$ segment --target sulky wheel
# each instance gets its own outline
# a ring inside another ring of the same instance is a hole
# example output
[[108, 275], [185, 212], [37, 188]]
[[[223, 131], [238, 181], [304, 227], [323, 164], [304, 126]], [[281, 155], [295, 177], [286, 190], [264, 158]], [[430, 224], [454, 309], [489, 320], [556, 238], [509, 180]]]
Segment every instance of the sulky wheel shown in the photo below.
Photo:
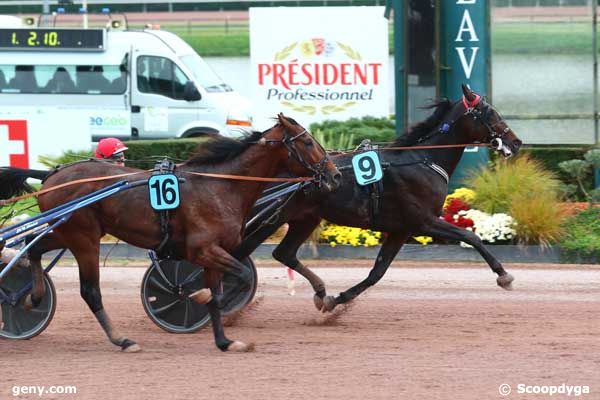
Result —
[[29, 293], [31, 289], [32, 277], [31, 272], [28, 268], [16, 267], [5, 276], [0, 284], [0, 337], [10, 339], [29, 339], [39, 334], [46, 329], [53, 317], [56, 307], [56, 293], [55, 288], [49, 276], [44, 273], [44, 281], [46, 292], [40, 304], [36, 307], [30, 310], [26, 310], [23, 305], [26, 297]]
[[[210, 317], [206, 306], [198, 304], [189, 298], [190, 294], [204, 287], [203, 278], [203, 269], [184, 260], [175, 260], [166, 259], [158, 261], [158, 268], [155, 262], [150, 266], [144, 275], [141, 286], [141, 297], [143, 308], [152, 321], [161, 328], [172, 333], [191, 333], [200, 329], [209, 323]], [[228, 302], [228, 306], [223, 311], [224, 315], [242, 309], [253, 299], [257, 285], [256, 269], [251, 259], [247, 258], [242, 263], [252, 270], [252, 280], [250, 290], [237, 294], [233, 300]], [[223, 280], [225, 293], [233, 279], [226, 275]]]

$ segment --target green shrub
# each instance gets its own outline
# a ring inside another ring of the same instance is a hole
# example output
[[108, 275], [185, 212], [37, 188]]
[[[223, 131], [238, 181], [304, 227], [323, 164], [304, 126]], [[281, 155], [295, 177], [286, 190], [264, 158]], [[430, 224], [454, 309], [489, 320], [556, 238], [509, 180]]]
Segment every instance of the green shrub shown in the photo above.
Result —
[[[559, 166], [560, 163], [570, 160], [583, 158], [585, 153], [590, 149], [586, 146], [584, 147], [531, 147], [521, 149], [520, 154], [527, 155], [536, 160], [540, 161], [544, 167], [554, 173], [559, 180], [564, 184], [561, 189], [564, 193], [566, 198], [576, 201], [586, 201], [584, 197], [579, 191], [577, 185], [573, 186], [573, 179], [563, 170]], [[587, 172], [582, 178], [582, 182], [587, 191], [593, 189], [593, 176], [591, 172]]]
[[568, 219], [563, 226], [564, 233], [561, 240], [560, 245], [565, 252], [567, 257], [571, 259], [578, 257], [600, 257], [600, 208], [596, 207], [582, 212]]
[[[0, 228], [6, 225], [6, 223], [14, 217], [22, 214], [26, 214], [30, 216], [35, 215], [39, 213], [39, 208], [37, 205], [37, 198], [32, 197], [4, 206], [0, 206]], [[36, 185], [32, 185], [36, 191], [39, 189], [41, 185]]]
[[59, 165], [65, 165], [74, 162], [91, 158], [94, 156], [92, 150], [88, 151], [70, 151], [64, 152], [59, 156], [39, 156], [38, 161], [49, 169]]
[[[125, 153], [127, 161], [126, 165], [131, 167], [143, 169], [149, 169], [153, 167], [155, 162], [167, 156], [175, 162], [181, 162], [187, 160], [193, 151], [204, 139], [200, 138], [191, 138], [189, 139], [142, 140], [129, 141], [125, 142], [128, 149]], [[39, 157], [39, 161], [49, 168], [91, 158], [93, 158], [92, 150], [75, 152], [68, 151], [56, 157], [44, 156]]]
[[346, 121], [339, 121], [327, 120], [320, 123], [314, 123], [309, 126], [312, 132], [319, 130], [330, 132], [331, 135], [347, 135], [353, 138], [349, 147], [355, 147], [364, 139], [369, 139], [373, 142], [389, 142], [394, 140], [396, 136], [395, 127], [395, 121], [385, 117], [379, 118], [367, 116], [362, 118], [352, 118]]
[[585, 179], [593, 173], [594, 168], [600, 168], [600, 149], [591, 149], [584, 154], [583, 159], [573, 159], [566, 161], [560, 162], [558, 166], [562, 171], [568, 175], [572, 182], [577, 184], [570, 183], [568, 187], [570, 191], [575, 186], [575, 192], [568, 194], [576, 194], [588, 201], [591, 205], [596, 202], [600, 202], [600, 188], [598, 188], [593, 190], [586, 185]]
[[142, 169], [150, 169], [154, 166], [155, 162], [166, 156], [178, 163], [187, 160], [196, 147], [204, 140], [201, 138], [191, 138], [189, 139], [176, 139], [154, 140], [149, 140], [129, 141], [125, 143], [128, 148], [125, 154], [127, 161], [125, 165]]
[[560, 226], [562, 218], [559, 206], [559, 190], [560, 184], [553, 174], [542, 167], [541, 163], [526, 156], [521, 156], [513, 160], [497, 160], [491, 168], [483, 168], [469, 178], [468, 186], [476, 192], [476, 196], [472, 203], [473, 207], [488, 213], [507, 213], [513, 217], [517, 223], [516, 229], [518, 240], [522, 243], [537, 243], [541, 245], [547, 245], [557, 240], [560, 234]]
[[351, 148], [354, 140], [353, 134], [341, 133], [330, 130], [317, 129], [312, 131], [313, 137], [327, 150], [338, 150], [343, 151]]
[[561, 225], [562, 217], [562, 213], [556, 198], [553, 194], [543, 193], [538, 196], [522, 193], [518, 193], [512, 198], [513, 202], [508, 212], [517, 222], [516, 230], [519, 243], [526, 244], [538, 244], [545, 247], [557, 242], [560, 238], [562, 233]]

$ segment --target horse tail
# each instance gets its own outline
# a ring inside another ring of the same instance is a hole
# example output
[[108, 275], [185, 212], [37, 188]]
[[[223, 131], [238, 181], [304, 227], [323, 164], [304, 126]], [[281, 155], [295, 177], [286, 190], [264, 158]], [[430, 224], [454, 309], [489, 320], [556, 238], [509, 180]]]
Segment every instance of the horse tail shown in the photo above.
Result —
[[21, 194], [35, 191], [26, 181], [29, 178], [44, 180], [50, 175], [51, 171], [27, 169], [23, 169], [11, 167], [0, 167], [0, 199], [8, 199]]

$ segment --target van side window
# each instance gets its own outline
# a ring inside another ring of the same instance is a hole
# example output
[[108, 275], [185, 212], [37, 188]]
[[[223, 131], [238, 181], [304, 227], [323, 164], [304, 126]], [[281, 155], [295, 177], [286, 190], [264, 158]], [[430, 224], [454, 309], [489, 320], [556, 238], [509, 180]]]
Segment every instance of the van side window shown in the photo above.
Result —
[[[6, 65], [0, 65], [0, 91], [7, 93], [69, 94], [123, 94], [126, 89], [126, 71], [124, 78], [119, 65]], [[112, 84], [118, 80], [118, 84]]]
[[45, 93], [75, 93], [75, 84], [70, 74], [65, 67], [61, 66], [57, 67], [50, 80], [46, 84], [42, 92]]
[[188, 80], [186, 76], [177, 65], [167, 58], [152, 56], [140, 56], [137, 60], [137, 80], [138, 90], [143, 93], [157, 94], [175, 99], [183, 99], [185, 85]]
[[39, 91], [39, 88], [36, 79], [34, 70], [34, 66], [30, 65], [16, 65], [14, 75], [8, 84], [9, 88], [25, 93], [35, 93]]

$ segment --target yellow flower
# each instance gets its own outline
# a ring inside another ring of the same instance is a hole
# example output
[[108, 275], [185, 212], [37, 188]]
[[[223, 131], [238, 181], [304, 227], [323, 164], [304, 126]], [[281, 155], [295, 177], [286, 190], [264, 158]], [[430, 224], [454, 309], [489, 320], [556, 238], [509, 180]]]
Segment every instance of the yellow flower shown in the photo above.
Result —
[[448, 195], [445, 200], [444, 207], [445, 208], [448, 204], [450, 199], [454, 199], [457, 198], [462, 200], [470, 204], [476, 197], [476, 193], [472, 190], [467, 188], [462, 187], [464, 188], [459, 188], [454, 191], [453, 193]]
[[432, 242], [433, 241], [432, 237], [426, 236], [416, 236], [418, 237], [413, 237], [415, 240], [423, 245], [427, 245], [427, 244]]
[[370, 230], [353, 227], [347, 227], [327, 224], [321, 232], [320, 239], [328, 243], [333, 247], [337, 245], [365, 246], [365, 247], [378, 245], [381, 237], [381, 232], [375, 232]]

